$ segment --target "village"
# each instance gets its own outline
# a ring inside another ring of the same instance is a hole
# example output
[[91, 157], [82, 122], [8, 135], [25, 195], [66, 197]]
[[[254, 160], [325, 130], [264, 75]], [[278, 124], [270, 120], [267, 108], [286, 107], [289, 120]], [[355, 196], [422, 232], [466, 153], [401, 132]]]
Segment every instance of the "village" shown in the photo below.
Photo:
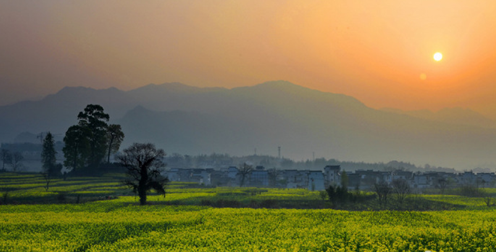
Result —
[[381, 182], [385, 182], [390, 184], [395, 180], [402, 180], [407, 182], [412, 189], [417, 189], [438, 188], [442, 190], [449, 188], [454, 188], [466, 185], [474, 186], [482, 188], [495, 187], [496, 175], [493, 173], [476, 173], [469, 171], [459, 173], [441, 172], [415, 172], [399, 170], [391, 171], [359, 170], [349, 172], [342, 170], [339, 165], [327, 165], [321, 170], [299, 170], [293, 169], [289, 170], [277, 169], [267, 169], [263, 166], [257, 166], [247, 171], [234, 166], [218, 169], [211, 168], [195, 169], [170, 168], [162, 174], [168, 177], [170, 181], [193, 182], [206, 186], [228, 186], [237, 187], [241, 186], [258, 187], [299, 188], [306, 188], [313, 191], [319, 191], [324, 190], [331, 185], [340, 185], [342, 180], [342, 176], [346, 176], [348, 181], [348, 190], [373, 190], [374, 184]]
[[[356, 162], [352, 165], [346, 165], [347, 169], [343, 169], [341, 165], [322, 165], [320, 169], [316, 168], [326, 160], [321, 159], [306, 162], [307, 168], [298, 168], [287, 159], [281, 158], [280, 153], [278, 157], [256, 155], [245, 157], [236, 157], [213, 154], [209, 156], [203, 155], [188, 158], [187, 155], [172, 154], [164, 160], [168, 165], [162, 175], [168, 177], [169, 181], [186, 182], [193, 182], [203, 186], [214, 187], [220, 186], [241, 187], [299, 188], [305, 188], [312, 191], [323, 191], [331, 185], [341, 185], [342, 177], [346, 176], [348, 190], [374, 190], [374, 185], [381, 182], [389, 184], [396, 180], [402, 180], [407, 183], [410, 188], [419, 192], [425, 189], [437, 188], [442, 190], [464, 186], [470, 186], [480, 188], [496, 187], [496, 174], [489, 171], [470, 171], [458, 172], [454, 170], [432, 171], [436, 167], [427, 167], [422, 171], [411, 171], [408, 167], [400, 168], [406, 163], [387, 164], [381, 169], [381, 165], [358, 166]], [[8, 150], [13, 153], [21, 153], [20, 170], [30, 172], [38, 170], [41, 165], [41, 143], [1, 143], [1, 148]], [[57, 152], [57, 160], [63, 160], [62, 149], [63, 145], [59, 140], [55, 145]], [[398, 168], [383, 169], [389, 165], [393, 165]], [[243, 163], [243, 165], [233, 166], [237, 163]], [[114, 161], [113, 157], [109, 160]]]

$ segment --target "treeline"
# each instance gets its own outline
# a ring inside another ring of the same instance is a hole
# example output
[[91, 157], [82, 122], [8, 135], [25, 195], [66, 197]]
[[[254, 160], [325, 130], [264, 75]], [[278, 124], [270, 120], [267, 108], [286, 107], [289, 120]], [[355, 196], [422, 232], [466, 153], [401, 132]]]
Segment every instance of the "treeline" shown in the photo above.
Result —
[[186, 168], [209, 167], [214, 167], [236, 166], [243, 163], [249, 163], [255, 166], [261, 165], [267, 168], [271, 168], [276, 167], [284, 169], [293, 169], [306, 170], [321, 169], [328, 165], [340, 165], [342, 169], [347, 171], [364, 170], [389, 171], [399, 170], [412, 171], [412, 172], [419, 171], [424, 172], [429, 171], [456, 172], [453, 168], [438, 167], [427, 165], [421, 167], [407, 162], [393, 161], [386, 163], [381, 162], [377, 163], [356, 162], [344, 161], [340, 161], [336, 159], [317, 158], [314, 160], [297, 161], [287, 158], [282, 158], [266, 155], [232, 156], [228, 154], [223, 154], [213, 153], [209, 155], [204, 154], [200, 155], [185, 155], [174, 153], [165, 157], [169, 168]]
[[22, 162], [24, 159], [24, 157], [20, 151], [11, 151], [7, 149], [1, 149], [0, 151], [1, 169], [2, 171], [6, 171], [8, 167], [9, 168], [14, 172], [19, 171], [22, 167]]
[[88, 104], [86, 108], [77, 115], [78, 123], [69, 127], [65, 134], [63, 141], [64, 143], [62, 150], [64, 156], [63, 165], [56, 160], [57, 150], [53, 136], [49, 131], [43, 139], [41, 156], [42, 168], [42, 173], [46, 180], [46, 189], [48, 190], [51, 178], [63, 176], [62, 171], [63, 166], [74, 175], [95, 175], [109, 170], [108, 168], [114, 166], [110, 162], [110, 156], [119, 150], [121, 144], [124, 138], [124, 134], [121, 129], [121, 125], [112, 124], [108, 124], [110, 117], [100, 105]]

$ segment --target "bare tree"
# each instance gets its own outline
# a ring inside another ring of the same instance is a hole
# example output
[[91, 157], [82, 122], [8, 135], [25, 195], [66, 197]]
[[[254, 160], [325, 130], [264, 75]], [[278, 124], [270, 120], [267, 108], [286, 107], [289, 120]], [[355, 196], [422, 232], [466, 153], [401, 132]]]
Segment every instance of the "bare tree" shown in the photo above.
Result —
[[135, 143], [123, 151], [123, 154], [117, 157], [120, 162], [127, 170], [128, 178], [122, 182], [123, 184], [133, 189], [133, 193], [138, 193], [140, 200], [140, 205], [145, 205], [147, 198], [147, 192], [153, 189], [158, 193], [165, 195], [165, 187], [169, 182], [168, 178], [161, 175], [162, 169], [165, 165], [163, 159], [166, 154], [161, 148], [157, 150], [153, 144], [149, 143], [143, 144], [139, 143]]
[[6, 170], [5, 167], [6, 164], [10, 164], [11, 160], [11, 155], [9, 151], [10, 150], [5, 149], [1, 149], [0, 152], [0, 157], [2, 160], [2, 170], [4, 171]]
[[386, 206], [387, 204], [388, 198], [392, 191], [391, 187], [389, 185], [386, 181], [381, 181], [374, 184], [374, 189], [378, 197], [379, 203], [381, 205]]
[[275, 187], [277, 186], [277, 178], [280, 174], [281, 176], [281, 171], [277, 169], [274, 167], [275, 168], [268, 169], [268, 173], [269, 183], [270, 186]]
[[479, 185], [482, 185], [482, 188], [485, 188], [486, 184], [486, 181], [485, 180], [481, 178], [477, 178], [476, 180], [477, 188], [479, 188]]
[[50, 184], [51, 180], [51, 175], [49, 171], [42, 171], [41, 173], [45, 181], [45, 185], [44, 187], [47, 192], [49, 189]]
[[107, 129], [107, 137], [109, 142], [108, 145], [107, 163], [110, 163], [110, 157], [111, 153], [114, 153], [118, 151], [123, 140], [125, 136], [123, 132], [122, 131], [121, 126], [116, 124], [110, 124]]
[[448, 186], [448, 180], [445, 178], [439, 178], [437, 181], [437, 186], [440, 190], [442, 195], [444, 195], [445, 190]]
[[253, 171], [253, 166], [249, 165], [245, 163], [244, 163], [239, 167], [238, 171], [238, 175], [241, 177], [240, 186], [241, 187], [243, 186], [247, 176]]
[[485, 204], [489, 207], [494, 205], [493, 201], [494, 199], [488, 195], [487, 194], [484, 198], [484, 200]]
[[408, 195], [410, 192], [410, 186], [406, 180], [404, 179], [396, 179], [392, 181], [392, 189], [395, 194], [397, 200], [400, 205], [402, 205], [405, 199]]
[[16, 172], [19, 170], [23, 167], [22, 162], [24, 160], [24, 156], [20, 152], [16, 152], [11, 155], [11, 166], [13, 171]]

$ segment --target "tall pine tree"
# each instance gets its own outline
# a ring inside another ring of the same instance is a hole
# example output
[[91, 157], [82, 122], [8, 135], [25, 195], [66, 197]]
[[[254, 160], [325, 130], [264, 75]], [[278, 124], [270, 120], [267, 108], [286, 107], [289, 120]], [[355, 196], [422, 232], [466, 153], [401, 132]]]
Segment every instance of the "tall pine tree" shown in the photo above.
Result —
[[49, 174], [51, 176], [58, 175], [53, 173], [55, 173], [56, 159], [56, 155], [57, 153], [54, 146], [54, 140], [53, 136], [49, 131], [43, 141], [42, 152], [41, 156], [42, 160], [42, 167], [44, 172]]

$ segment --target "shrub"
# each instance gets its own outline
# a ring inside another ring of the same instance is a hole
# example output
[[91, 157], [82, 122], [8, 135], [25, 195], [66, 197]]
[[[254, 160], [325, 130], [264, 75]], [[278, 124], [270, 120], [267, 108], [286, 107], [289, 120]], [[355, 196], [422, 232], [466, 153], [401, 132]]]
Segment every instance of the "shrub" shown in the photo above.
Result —
[[2, 202], [0, 203], [5, 204], [7, 204], [9, 200], [10, 196], [9, 198], [9, 193], [8, 191], [4, 191], [6, 192], [2, 193]]
[[213, 202], [209, 200], [204, 199], [201, 201], [201, 205], [204, 206], [213, 206]]
[[67, 199], [67, 193], [65, 192], [58, 192], [57, 199], [58, 202], [61, 203], [65, 203]]
[[461, 187], [460, 187], [458, 191], [458, 194], [462, 196], [473, 197], [481, 197], [485, 194], [483, 190], [473, 185], [465, 185]]
[[220, 199], [216, 202], [215, 206], [218, 207], [229, 207], [234, 208], [241, 207], [241, 203], [239, 201], [235, 200], [226, 200]]
[[263, 208], [277, 208], [278, 206], [278, 204], [276, 200], [270, 199], [266, 199], [268, 200], [262, 200], [264, 201], [260, 202], [260, 207]]

